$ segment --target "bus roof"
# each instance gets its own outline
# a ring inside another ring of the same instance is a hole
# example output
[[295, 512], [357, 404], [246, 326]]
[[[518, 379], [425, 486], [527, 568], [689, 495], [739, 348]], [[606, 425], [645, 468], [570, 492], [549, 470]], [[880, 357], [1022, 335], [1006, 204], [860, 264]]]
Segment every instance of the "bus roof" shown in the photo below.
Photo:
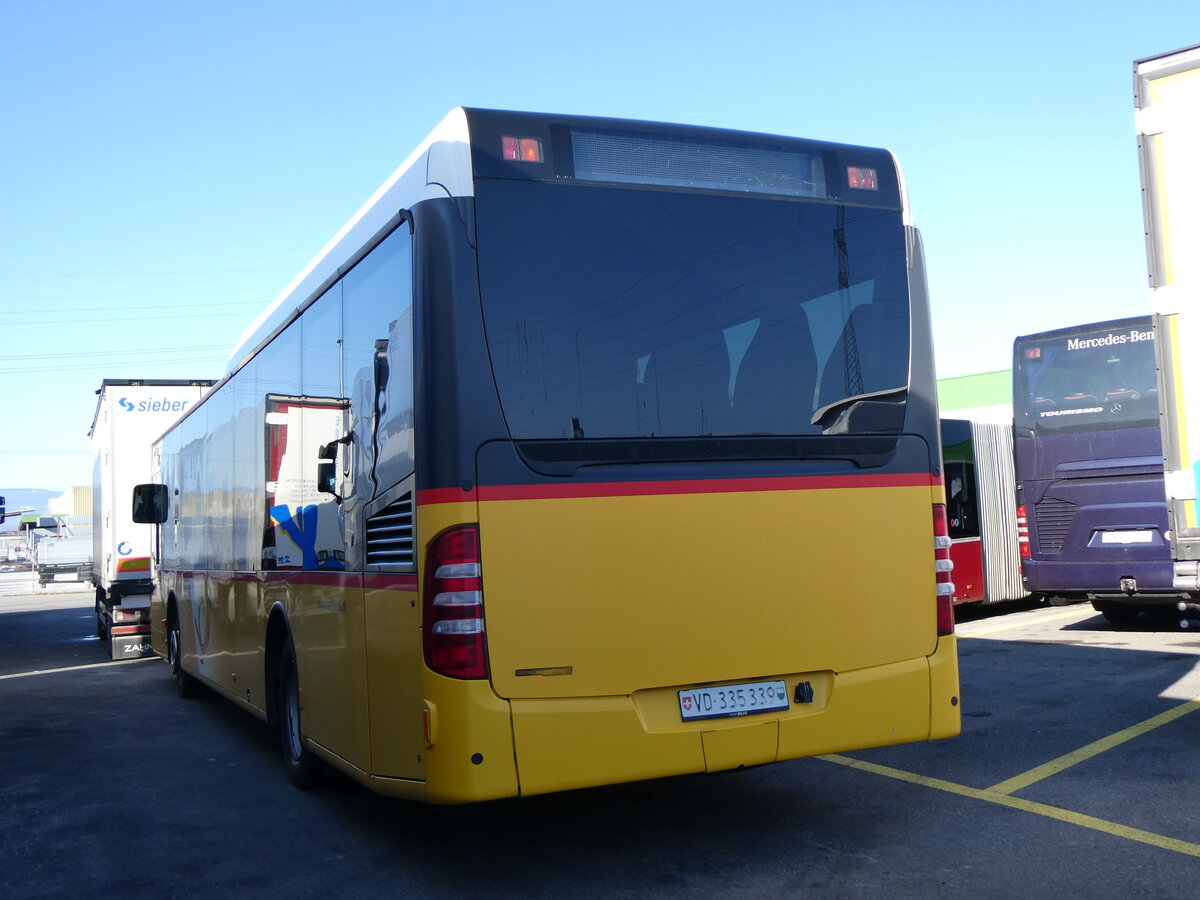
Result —
[[[558, 123], [630, 130], [651, 127], [705, 140], [716, 134], [739, 134], [728, 129], [589, 117], [461, 108], [452, 110], [289, 284], [276, 297], [243, 333], [227, 363], [226, 376], [240, 368], [258, 349], [355, 263], [361, 251], [383, 232], [396, 228], [400, 212], [426, 199], [474, 196], [474, 165], [489, 162], [489, 153], [472, 147], [471, 130], [473, 125], [485, 132], [499, 123], [528, 125]], [[892, 199], [902, 211], [905, 223], [911, 225], [905, 184], [898, 160], [890, 151], [767, 135], [740, 133], [742, 138], [783, 140], [809, 143], [824, 150], [874, 153], [883, 156], [893, 166], [898, 184]]]
[[351, 218], [251, 324], [242, 335], [227, 365], [227, 374], [231, 374], [311, 297], [329, 282], [339, 277], [346, 262], [395, 217], [396, 211], [424, 199], [443, 196], [471, 196], [473, 191], [466, 111], [460, 107], [451, 111]]

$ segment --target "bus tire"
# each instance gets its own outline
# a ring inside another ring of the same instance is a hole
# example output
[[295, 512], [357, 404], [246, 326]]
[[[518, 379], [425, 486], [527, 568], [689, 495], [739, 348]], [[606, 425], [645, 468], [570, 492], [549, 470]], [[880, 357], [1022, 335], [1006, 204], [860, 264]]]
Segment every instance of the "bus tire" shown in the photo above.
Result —
[[279, 713], [278, 717], [281, 745], [286, 771], [292, 784], [303, 791], [315, 787], [321, 773], [319, 761], [304, 744], [302, 729], [298, 672], [293, 641], [289, 635], [284, 643], [280, 660], [278, 697], [279, 701]]
[[1139, 607], [1121, 603], [1105, 602], [1094, 604], [1096, 608], [1109, 623], [1115, 625], [1130, 625], [1137, 621], [1139, 611]]
[[191, 698], [197, 695], [199, 686], [195, 678], [183, 670], [181, 660], [181, 643], [179, 626], [177, 622], [173, 622], [168, 632], [168, 662], [170, 666], [172, 675], [176, 682], [177, 692], [181, 698]]

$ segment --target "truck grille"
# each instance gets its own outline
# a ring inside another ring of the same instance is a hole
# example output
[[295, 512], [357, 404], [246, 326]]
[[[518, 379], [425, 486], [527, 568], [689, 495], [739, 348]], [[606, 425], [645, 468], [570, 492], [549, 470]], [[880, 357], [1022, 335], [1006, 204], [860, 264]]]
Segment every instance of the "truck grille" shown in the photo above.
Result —
[[412, 567], [414, 563], [414, 539], [412, 494], [407, 493], [366, 521], [366, 564], [379, 565]]
[[1035, 527], [1039, 552], [1054, 554], [1061, 553], [1067, 535], [1071, 527], [1078, 508], [1076, 504], [1052, 498], [1040, 501], [1035, 507]]

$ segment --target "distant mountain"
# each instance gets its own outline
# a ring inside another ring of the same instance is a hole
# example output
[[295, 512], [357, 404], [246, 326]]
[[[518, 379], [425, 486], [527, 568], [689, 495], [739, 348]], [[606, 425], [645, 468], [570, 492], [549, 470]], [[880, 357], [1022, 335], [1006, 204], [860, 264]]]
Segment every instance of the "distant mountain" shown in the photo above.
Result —
[[[50, 500], [61, 495], [63, 491], [7, 488], [0, 487], [0, 496], [5, 497], [7, 511], [32, 507], [34, 513], [44, 513]], [[0, 531], [15, 531], [21, 517], [14, 516], [5, 519], [0, 525]]]

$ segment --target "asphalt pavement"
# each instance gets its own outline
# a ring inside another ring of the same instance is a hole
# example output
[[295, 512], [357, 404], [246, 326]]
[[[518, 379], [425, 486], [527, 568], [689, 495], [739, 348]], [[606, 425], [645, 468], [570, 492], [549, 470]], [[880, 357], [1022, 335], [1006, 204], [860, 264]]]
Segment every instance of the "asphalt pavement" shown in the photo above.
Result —
[[0, 898], [41, 898], [101, 894], [140, 897], [747, 897], [886, 898], [971, 897], [1195, 897], [1200, 864], [1200, 776], [1195, 758], [1200, 739], [1200, 636], [1164, 619], [1115, 629], [1088, 607], [1013, 607], [962, 617], [959, 625], [964, 734], [954, 739], [802, 760], [720, 775], [679, 778], [462, 807], [433, 807], [376, 796], [342, 776], [331, 776], [313, 793], [294, 790], [282, 771], [274, 732], [215, 695], [182, 700], [160, 659], [110, 663], [94, 634], [91, 589], [13, 593], [0, 575], [0, 843]]

